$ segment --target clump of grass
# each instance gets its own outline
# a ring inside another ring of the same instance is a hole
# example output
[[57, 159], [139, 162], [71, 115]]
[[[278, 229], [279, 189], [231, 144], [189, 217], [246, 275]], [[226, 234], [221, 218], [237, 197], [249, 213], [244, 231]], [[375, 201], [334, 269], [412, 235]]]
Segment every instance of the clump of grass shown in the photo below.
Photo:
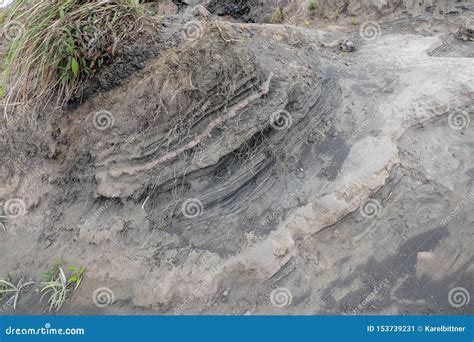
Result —
[[83, 267], [70, 266], [68, 269], [71, 274], [67, 281], [67, 285], [69, 286], [73, 286], [74, 287], [73, 291], [76, 291], [83, 279], [87, 270]]
[[281, 23], [284, 21], [284, 15], [281, 6], [276, 6], [274, 9], [271, 20], [271, 22], [276, 24]]
[[310, 0], [308, 3], [308, 11], [311, 17], [314, 17], [315, 15], [322, 16], [324, 15], [324, 11], [321, 6], [318, 5], [315, 0]]
[[318, 7], [315, 0], [310, 0], [308, 3], [308, 11], [313, 12], [315, 12], [316, 11]]
[[51, 269], [41, 274], [42, 277], [45, 282], [49, 281], [57, 277], [58, 276], [60, 271], [59, 270], [63, 265], [63, 263], [61, 259], [57, 259], [55, 263], [51, 268]]
[[12, 103], [32, 104], [36, 107], [48, 104], [54, 97], [57, 105], [62, 105], [76, 93], [81, 84], [95, 73], [114, 56], [123, 39], [132, 31], [137, 28], [142, 12], [142, 6], [138, 0], [45, 0], [39, 1], [17, 0], [6, 18], [5, 25], [13, 24], [21, 28], [20, 33], [11, 43], [5, 61], [4, 84], [8, 84], [5, 95], [7, 104]]
[[61, 267], [58, 268], [58, 274], [49, 281], [46, 281], [41, 284], [41, 291], [43, 294], [40, 300], [42, 300], [44, 296], [49, 295], [48, 303], [49, 305], [49, 311], [55, 309], [57, 312], [65, 302], [69, 291], [65, 274]]
[[20, 280], [16, 286], [12, 283], [6, 280], [0, 279], [0, 301], [4, 296], [9, 294], [13, 294], [13, 306], [14, 310], [16, 309], [18, 301], [20, 296], [28, 286], [34, 284], [34, 282], [29, 282], [23, 283], [23, 279], [20, 279]]
[[351, 20], [351, 25], [355, 26], [359, 25], [359, 21], [356, 17], [352, 17]]
[[49, 311], [53, 310], [58, 311], [67, 300], [70, 293], [75, 292], [81, 283], [86, 273], [86, 268], [82, 267], [71, 266], [67, 268], [70, 274], [69, 274], [68, 278], [63, 270], [62, 262], [58, 261], [50, 271], [43, 273], [43, 278], [46, 280], [41, 283], [41, 291], [42, 293], [41, 300], [46, 296], [48, 296]]

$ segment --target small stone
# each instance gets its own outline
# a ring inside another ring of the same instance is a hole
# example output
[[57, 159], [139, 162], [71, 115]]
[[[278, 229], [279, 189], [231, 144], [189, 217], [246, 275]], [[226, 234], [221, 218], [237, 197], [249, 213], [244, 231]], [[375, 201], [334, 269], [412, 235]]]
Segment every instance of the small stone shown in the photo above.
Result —
[[44, 245], [44, 249], [45, 249], [49, 248], [52, 244], [52, 242], [48, 239], [46, 239]]
[[356, 46], [355, 45], [352, 41], [348, 40], [344, 40], [340, 45], [340, 50], [344, 52], [353, 52], [356, 50]]
[[228, 288], [222, 293], [221, 298], [221, 302], [225, 302], [224, 303], [228, 301], [228, 297], [230, 289]]
[[274, 252], [274, 255], [278, 257], [282, 257], [286, 255], [287, 255], [288, 251], [288, 249], [287, 248], [283, 246], [279, 246]]
[[434, 256], [432, 252], [418, 252], [417, 255], [417, 259], [418, 261], [431, 259]]

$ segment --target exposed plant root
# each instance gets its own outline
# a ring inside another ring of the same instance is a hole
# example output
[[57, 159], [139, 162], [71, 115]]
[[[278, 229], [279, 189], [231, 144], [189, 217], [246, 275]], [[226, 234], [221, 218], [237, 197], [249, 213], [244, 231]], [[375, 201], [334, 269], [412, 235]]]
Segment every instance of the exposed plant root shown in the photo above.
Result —
[[234, 117], [241, 110], [251, 103], [265, 95], [268, 94], [273, 73], [270, 73], [267, 79], [263, 84], [259, 91], [242, 100], [228, 109], [227, 113], [209, 123], [205, 130], [185, 145], [178, 149], [168, 153], [161, 157], [153, 161], [146, 164], [129, 168], [118, 168], [109, 172], [111, 176], [118, 177], [124, 174], [135, 174], [138, 172], [148, 171], [165, 162], [176, 157], [200, 144], [206, 137], [210, 136], [214, 128], [226, 121]]

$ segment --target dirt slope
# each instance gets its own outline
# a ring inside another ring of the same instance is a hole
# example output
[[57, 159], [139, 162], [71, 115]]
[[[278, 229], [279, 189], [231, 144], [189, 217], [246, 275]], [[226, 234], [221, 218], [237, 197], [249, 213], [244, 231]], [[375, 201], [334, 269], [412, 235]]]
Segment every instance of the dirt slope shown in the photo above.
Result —
[[[309, 27], [217, 21], [201, 8], [187, 9], [150, 27], [140, 41], [84, 89], [82, 104], [78, 99], [62, 112], [17, 115], [2, 132], [1, 202], [17, 205], [20, 213], [0, 227], [0, 277], [8, 274], [14, 279], [25, 277], [40, 281], [39, 273], [49, 268], [57, 258], [88, 267], [87, 279], [60, 313], [157, 314], [229, 314], [422, 313], [473, 314], [472, 302], [456, 307], [448, 301], [450, 289], [461, 287], [474, 294], [472, 211], [473, 154], [474, 138], [471, 120], [474, 107], [474, 42], [456, 39], [456, 26], [427, 17], [370, 23], [369, 31], [353, 25], [328, 32]], [[33, 289], [26, 294], [17, 312], [39, 314], [45, 311]], [[107, 306], [97, 305], [97, 290], [114, 294]], [[339, 43], [349, 38], [357, 48], [353, 53], [340, 52]], [[462, 19], [473, 13], [463, 9]], [[8, 305], [2, 312], [13, 313]]]

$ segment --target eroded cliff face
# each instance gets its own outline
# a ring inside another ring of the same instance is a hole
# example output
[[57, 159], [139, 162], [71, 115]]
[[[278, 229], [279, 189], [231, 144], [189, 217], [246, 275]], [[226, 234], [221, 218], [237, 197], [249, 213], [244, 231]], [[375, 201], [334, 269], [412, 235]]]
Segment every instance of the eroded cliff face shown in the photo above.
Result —
[[[472, 124], [474, 85], [473, 42], [456, 39], [457, 27], [426, 18], [373, 23], [374, 35], [368, 35], [353, 25], [329, 33], [309, 27], [230, 22], [217, 19], [198, 6], [146, 26], [141, 37], [99, 76], [84, 87], [83, 96], [61, 112], [18, 115], [8, 123], [2, 135], [2, 203], [12, 199], [23, 212], [5, 223], [0, 244], [0, 271], [16, 277], [37, 277], [37, 270], [46, 270], [59, 257], [88, 267], [87, 278], [63, 312], [78, 313], [202, 313], [225, 314], [425, 313], [442, 308], [445, 313], [472, 313], [472, 306], [452, 307], [446, 300], [450, 288], [462, 286], [473, 292], [472, 215], [466, 206], [472, 202], [473, 138]], [[36, 293], [29, 293], [20, 309], [25, 313], [42, 313]], [[100, 308], [94, 305], [93, 294], [104, 287], [112, 292], [114, 300]], [[354, 53], [340, 52], [339, 43], [349, 38], [358, 47]], [[372, 2], [381, 13], [388, 8], [401, 8], [399, 2]], [[353, 1], [343, 11], [360, 11]], [[228, 2], [228, 7], [245, 2]], [[345, 5], [336, 1], [331, 6]]]
[[462, 11], [462, 8], [471, 3], [468, 1], [462, 1], [450, 0], [446, 1], [442, 0], [354, 0], [338, 0], [334, 1], [324, 0], [317, 0], [316, 3], [323, 8], [329, 8], [335, 10], [338, 14], [355, 15], [376, 15], [380, 16], [390, 14], [395, 12], [402, 13], [407, 13], [413, 15], [421, 15], [427, 12], [430, 13], [447, 14]]
[[[297, 24], [296, 17], [300, 16], [305, 18], [314, 17], [335, 19], [339, 17], [356, 16], [378, 18], [391, 15], [398, 17], [401, 15], [418, 16], [426, 14], [443, 15], [463, 12], [472, 5], [472, 1], [442, 0], [316, 0], [312, 1], [304, 0], [280, 0], [275, 2], [262, 0], [232, 0], [228, 1], [208, 0], [203, 1], [197, 0], [181, 1], [192, 6], [200, 4], [208, 8], [212, 13], [222, 16], [229, 16], [246, 22], [271, 23], [276, 7], [280, 7], [283, 11], [283, 21], [293, 20], [292, 24]], [[305, 20], [300, 20], [299, 25], [303, 24]]]

